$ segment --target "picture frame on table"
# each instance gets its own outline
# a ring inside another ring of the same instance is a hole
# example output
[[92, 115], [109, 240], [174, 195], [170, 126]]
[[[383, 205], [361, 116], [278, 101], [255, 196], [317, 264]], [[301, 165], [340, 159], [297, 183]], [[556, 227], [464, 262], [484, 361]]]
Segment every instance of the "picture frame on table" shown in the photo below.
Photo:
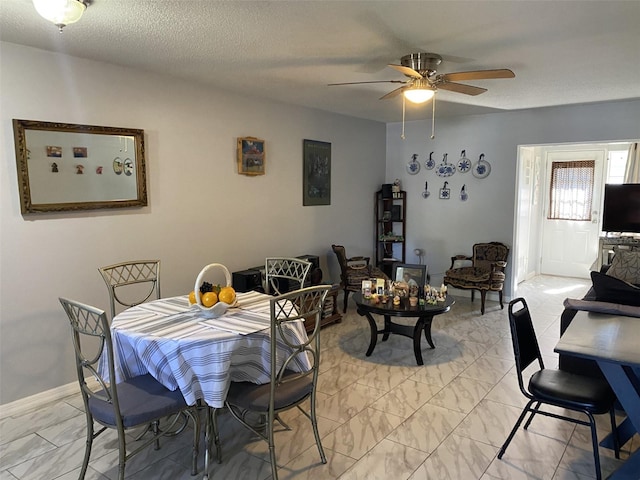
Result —
[[266, 172], [266, 160], [265, 141], [255, 137], [238, 137], [237, 142], [237, 157], [238, 173], [241, 174], [251, 176], [264, 175]]
[[410, 286], [414, 284], [420, 289], [423, 288], [427, 281], [426, 265], [418, 264], [411, 264], [395, 263], [393, 266], [392, 279], [397, 282], [406, 282]]
[[303, 206], [331, 205], [331, 143], [305, 139], [303, 142]]

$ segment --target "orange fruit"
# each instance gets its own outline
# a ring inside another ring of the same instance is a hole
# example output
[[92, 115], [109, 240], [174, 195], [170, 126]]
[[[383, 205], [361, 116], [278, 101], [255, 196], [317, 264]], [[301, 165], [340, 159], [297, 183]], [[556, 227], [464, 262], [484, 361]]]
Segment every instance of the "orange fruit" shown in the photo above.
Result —
[[229, 304], [233, 304], [235, 301], [236, 297], [236, 293], [232, 286], [224, 286], [226, 287], [222, 287], [218, 296], [219, 301]]
[[218, 298], [216, 294], [213, 292], [207, 292], [202, 295], [201, 300], [203, 306], [209, 308], [207, 307], [211, 307], [218, 302]]
[[189, 294], [189, 301], [190, 305], [197, 303], [196, 297], [195, 295], [195, 291], [191, 291]]

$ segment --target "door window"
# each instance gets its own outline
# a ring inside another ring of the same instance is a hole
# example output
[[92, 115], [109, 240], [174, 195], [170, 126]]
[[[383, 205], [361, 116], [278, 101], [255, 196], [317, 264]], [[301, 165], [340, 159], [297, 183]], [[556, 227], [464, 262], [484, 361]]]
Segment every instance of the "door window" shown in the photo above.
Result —
[[549, 206], [547, 218], [553, 220], [591, 221], [595, 164], [594, 160], [552, 162]]

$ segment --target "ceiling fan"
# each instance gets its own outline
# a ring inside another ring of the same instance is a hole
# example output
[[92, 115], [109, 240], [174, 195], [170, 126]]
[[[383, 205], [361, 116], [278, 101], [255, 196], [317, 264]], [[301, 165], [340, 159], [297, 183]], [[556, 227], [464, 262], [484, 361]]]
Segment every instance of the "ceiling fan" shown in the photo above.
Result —
[[[439, 89], [475, 96], [484, 93], [488, 89], [460, 83], [457, 81], [509, 78], [515, 78], [514, 72], [508, 69], [495, 69], [457, 72], [445, 74], [437, 74], [437, 67], [442, 63], [442, 57], [434, 53], [420, 52], [406, 55], [401, 58], [401, 64], [389, 64], [388, 66], [404, 74], [409, 79], [405, 80], [391, 80], [333, 83], [328, 86], [380, 83], [399, 83], [403, 85], [380, 97], [381, 100], [391, 98], [403, 93], [403, 131], [401, 136], [404, 140], [404, 129], [405, 99], [418, 104], [423, 103], [431, 99]], [[431, 139], [435, 138], [435, 98], [432, 104], [432, 128]]]
[[391, 98], [403, 93], [407, 99], [416, 103], [422, 103], [430, 99], [438, 89], [447, 90], [473, 96], [485, 93], [487, 89], [456, 82], [467, 80], [478, 80], [508, 78], [514, 78], [515, 74], [510, 69], [497, 69], [470, 71], [441, 74], [437, 73], [437, 67], [442, 63], [442, 57], [438, 54], [421, 52], [406, 55], [401, 58], [401, 64], [392, 64], [388, 65], [406, 76], [409, 80], [389, 80], [339, 83], [328, 84], [331, 86], [376, 83], [399, 83], [404, 84], [380, 98], [383, 99]]

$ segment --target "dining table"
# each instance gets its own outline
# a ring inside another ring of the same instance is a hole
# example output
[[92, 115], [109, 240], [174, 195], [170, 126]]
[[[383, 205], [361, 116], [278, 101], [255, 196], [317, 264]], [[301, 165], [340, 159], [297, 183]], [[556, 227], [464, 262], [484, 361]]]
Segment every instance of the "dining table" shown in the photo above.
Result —
[[[160, 299], [137, 305], [118, 314], [112, 319], [111, 332], [113, 345], [116, 382], [141, 375], [150, 374], [171, 391], [179, 389], [190, 406], [202, 401], [211, 407], [222, 408], [231, 382], [247, 381], [262, 384], [270, 382], [270, 300], [272, 296], [257, 292], [237, 293], [236, 303], [218, 318], [207, 318], [204, 311], [196, 305], [191, 305], [186, 295]], [[302, 320], [287, 323], [284, 333], [299, 343], [308, 339]], [[311, 367], [307, 358], [297, 355], [293, 370], [304, 371]], [[284, 360], [290, 352], [285, 345], [278, 343], [278, 357]], [[103, 359], [100, 370], [106, 372], [106, 364]]]
[[[212, 411], [223, 407], [231, 382], [249, 382], [264, 384], [270, 382], [271, 332], [270, 295], [254, 291], [237, 293], [235, 303], [217, 318], [211, 318], [210, 311], [191, 304], [187, 295], [158, 299], [131, 307], [115, 316], [110, 327], [114, 353], [115, 381], [119, 382], [136, 376], [149, 374], [170, 390], [179, 389], [188, 405], [208, 406], [205, 434], [205, 460], [203, 480], [209, 479], [211, 448], [215, 442], [219, 463], [221, 455], [217, 432], [213, 431]], [[300, 344], [308, 340], [303, 320], [288, 321], [283, 327], [283, 334], [291, 344]], [[295, 371], [306, 371], [312, 366], [307, 357], [298, 354], [288, 367]], [[276, 364], [279, 369], [292, 350], [279, 340], [276, 351]], [[100, 373], [109, 382], [107, 360], [103, 357], [100, 361]]]
[[[555, 348], [556, 352], [596, 361], [603, 374], [615, 393], [620, 404], [627, 416], [617, 428], [618, 444], [623, 447], [636, 433], [640, 433], [640, 322], [638, 318], [594, 312], [578, 311], [571, 323], [562, 335]], [[613, 480], [640, 480], [640, 450], [636, 450], [608, 479]], [[601, 442], [602, 446], [611, 448], [614, 443], [611, 434]]]

